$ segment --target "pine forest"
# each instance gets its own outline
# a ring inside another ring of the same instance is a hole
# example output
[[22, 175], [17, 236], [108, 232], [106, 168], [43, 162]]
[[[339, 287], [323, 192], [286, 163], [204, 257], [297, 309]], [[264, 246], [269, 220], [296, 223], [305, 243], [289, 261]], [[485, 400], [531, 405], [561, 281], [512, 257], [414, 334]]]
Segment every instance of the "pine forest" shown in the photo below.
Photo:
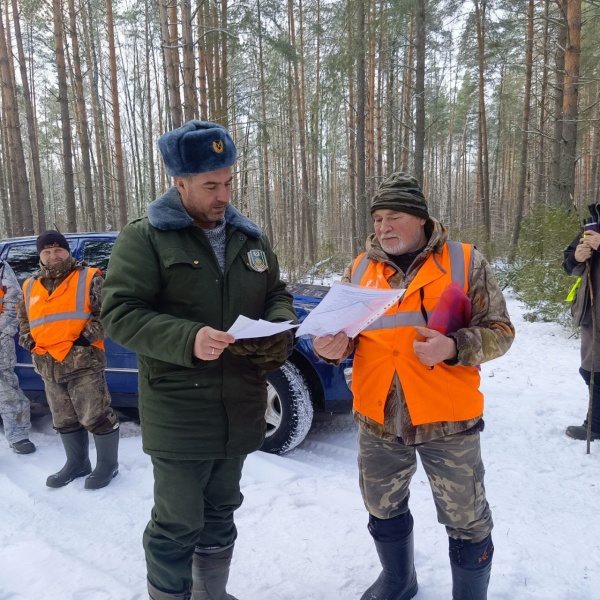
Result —
[[[576, 233], [591, 204], [600, 200], [600, 2], [571, 0], [0, 0], [0, 237], [32, 235], [51, 227], [63, 232], [118, 230], [138, 215], [170, 185], [155, 142], [161, 134], [191, 119], [211, 120], [230, 128], [238, 149], [232, 202], [260, 225], [271, 239], [289, 279], [298, 280], [323, 265], [338, 270], [361, 250], [372, 227], [368, 204], [379, 182], [394, 171], [409, 171], [421, 182], [432, 215], [448, 226], [452, 238], [475, 243], [490, 259], [500, 262], [500, 275], [517, 288], [529, 285], [551, 296], [553, 286], [566, 289], [559, 273], [563, 247]], [[536, 281], [526, 284], [524, 273], [538, 273]]]

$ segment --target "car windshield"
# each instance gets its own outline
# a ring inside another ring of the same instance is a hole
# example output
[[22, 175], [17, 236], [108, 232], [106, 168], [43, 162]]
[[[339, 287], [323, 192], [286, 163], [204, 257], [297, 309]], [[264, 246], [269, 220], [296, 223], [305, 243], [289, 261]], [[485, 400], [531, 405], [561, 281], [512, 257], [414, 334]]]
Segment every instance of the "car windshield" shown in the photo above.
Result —
[[10, 265], [14, 272], [21, 286], [24, 281], [39, 269], [39, 256], [35, 242], [34, 243], [14, 245], [10, 247], [5, 259]]

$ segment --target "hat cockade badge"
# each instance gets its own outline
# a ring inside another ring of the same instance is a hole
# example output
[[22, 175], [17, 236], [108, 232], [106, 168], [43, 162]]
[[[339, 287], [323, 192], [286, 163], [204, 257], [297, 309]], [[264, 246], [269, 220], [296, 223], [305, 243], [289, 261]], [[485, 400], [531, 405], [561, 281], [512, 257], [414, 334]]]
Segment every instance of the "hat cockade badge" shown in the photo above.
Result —
[[216, 140], [212, 142], [213, 150], [218, 154], [220, 154], [224, 152], [225, 146], [223, 140]]

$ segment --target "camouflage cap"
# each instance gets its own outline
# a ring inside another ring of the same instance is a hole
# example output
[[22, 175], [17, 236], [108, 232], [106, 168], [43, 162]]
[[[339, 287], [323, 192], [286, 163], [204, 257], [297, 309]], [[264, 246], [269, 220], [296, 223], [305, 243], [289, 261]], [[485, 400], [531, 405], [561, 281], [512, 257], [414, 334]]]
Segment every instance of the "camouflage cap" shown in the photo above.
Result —
[[380, 184], [371, 202], [371, 214], [375, 211], [381, 209], [386, 209], [410, 214], [419, 217], [429, 219], [428, 207], [420, 186], [416, 178], [404, 172], [396, 172], [391, 175]]

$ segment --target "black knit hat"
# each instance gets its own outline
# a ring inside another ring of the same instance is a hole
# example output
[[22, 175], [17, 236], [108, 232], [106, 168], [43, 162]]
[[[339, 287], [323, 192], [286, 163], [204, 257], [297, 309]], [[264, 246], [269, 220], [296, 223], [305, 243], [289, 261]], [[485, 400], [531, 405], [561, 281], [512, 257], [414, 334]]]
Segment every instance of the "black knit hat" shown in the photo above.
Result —
[[422, 218], [429, 219], [428, 207], [420, 186], [416, 178], [404, 172], [396, 172], [391, 175], [380, 184], [371, 202], [371, 214], [378, 209], [386, 209], [410, 214]]
[[41, 233], [36, 240], [36, 246], [38, 253], [45, 249], [56, 247], [62, 248], [66, 250], [70, 253], [70, 247], [65, 237], [59, 232], [55, 230], [48, 230]]

